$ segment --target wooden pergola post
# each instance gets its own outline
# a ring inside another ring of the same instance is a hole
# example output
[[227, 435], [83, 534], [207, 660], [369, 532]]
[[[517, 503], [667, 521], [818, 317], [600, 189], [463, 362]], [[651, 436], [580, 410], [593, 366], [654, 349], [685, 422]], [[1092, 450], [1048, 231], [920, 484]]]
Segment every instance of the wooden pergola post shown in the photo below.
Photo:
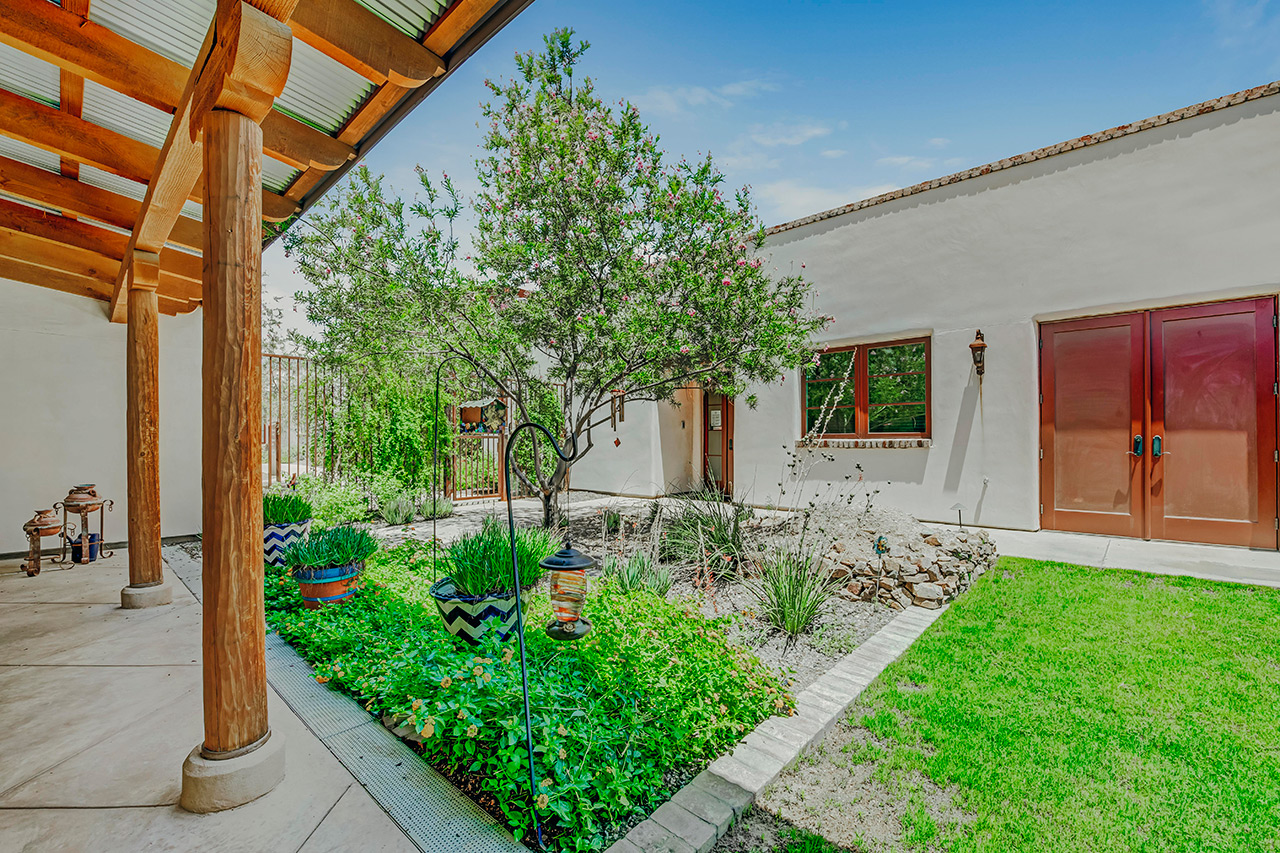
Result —
[[133, 609], [172, 603], [173, 589], [164, 581], [161, 546], [159, 467], [159, 410], [158, 301], [156, 290], [159, 284], [160, 260], [155, 253], [135, 252], [129, 276], [126, 377], [128, 540], [129, 584], [120, 591], [123, 608]]
[[[185, 762], [181, 805], [190, 811], [210, 812], [238, 806], [271, 791], [285, 776], [283, 742], [268, 726], [265, 636], [261, 450], [261, 344], [262, 122], [287, 78], [292, 40], [288, 27], [267, 13], [245, 3], [220, 2], [216, 30], [220, 35], [192, 101], [191, 127], [203, 129], [203, 431], [202, 454], [203, 506], [203, 674], [204, 740]], [[287, 18], [293, 3], [270, 10]]]

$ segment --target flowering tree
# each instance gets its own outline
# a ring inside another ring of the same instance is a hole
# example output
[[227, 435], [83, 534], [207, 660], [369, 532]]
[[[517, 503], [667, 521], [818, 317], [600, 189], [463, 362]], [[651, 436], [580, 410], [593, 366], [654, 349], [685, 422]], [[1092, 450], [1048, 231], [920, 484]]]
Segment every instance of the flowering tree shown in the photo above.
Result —
[[[361, 171], [336, 197], [327, 213], [311, 216], [312, 229], [286, 237], [318, 295], [300, 295], [315, 322], [333, 318], [345, 335], [387, 341], [389, 324], [437, 351], [464, 354], [523, 421], [551, 382], [562, 386], [563, 410], [552, 431], [577, 437], [579, 458], [593, 447], [593, 428], [609, 422], [613, 401], [671, 401], [677, 390], [694, 384], [733, 396], [752, 382], [770, 382], [811, 358], [810, 337], [829, 320], [808, 309], [809, 284], [798, 276], [771, 277], [762, 267], [764, 232], [745, 187], [726, 196], [723, 177], [709, 158], [668, 164], [635, 107], [624, 102], [611, 106], [596, 98], [591, 80], [574, 74], [587, 45], [564, 29], [547, 36], [543, 53], [516, 55], [518, 75], [504, 82], [486, 81], [492, 98], [482, 109], [488, 125], [477, 173], [481, 188], [474, 206], [477, 219], [473, 252], [461, 260], [473, 270], [461, 272], [452, 225], [462, 207], [448, 179], [438, 188], [419, 170], [425, 199], [409, 207], [422, 227], [407, 227], [402, 201], [384, 198], [380, 181]], [[554, 497], [569, 468], [534, 442], [532, 463], [516, 474], [543, 497], [547, 523], [554, 522]], [[376, 331], [355, 310], [369, 304]]]

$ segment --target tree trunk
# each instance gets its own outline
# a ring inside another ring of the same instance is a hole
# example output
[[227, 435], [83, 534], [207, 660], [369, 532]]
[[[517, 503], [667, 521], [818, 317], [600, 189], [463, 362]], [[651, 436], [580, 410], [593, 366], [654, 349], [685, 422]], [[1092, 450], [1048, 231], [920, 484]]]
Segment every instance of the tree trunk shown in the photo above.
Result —
[[543, 505], [544, 516], [543, 521], [543, 527], [547, 529], [554, 529], [559, 525], [560, 517], [559, 508], [555, 499], [556, 495], [555, 491], [551, 491], [541, 490], [540, 495]]

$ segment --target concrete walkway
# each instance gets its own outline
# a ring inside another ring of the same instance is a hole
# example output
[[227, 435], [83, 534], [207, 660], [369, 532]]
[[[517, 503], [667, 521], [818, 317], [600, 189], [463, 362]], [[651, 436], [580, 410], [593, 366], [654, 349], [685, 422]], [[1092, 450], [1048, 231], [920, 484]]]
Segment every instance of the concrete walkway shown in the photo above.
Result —
[[174, 588], [174, 604], [149, 610], [122, 610], [118, 590], [128, 582], [125, 551], [88, 566], [49, 567], [33, 579], [18, 570], [19, 560], [0, 561], [0, 851], [260, 851], [272, 853], [316, 853], [354, 850], [411, 853], [418, 848], [278, 695], [268, 691], [272, 729], [286, 738], [287, 777], [275, 791], [245, 806], [218, 814], [196, 815], [178, 809], [182, 761], [202, 737], [200, 605], [176, 577], [168, 577]]
[[1195, 577], [1210, 580], [1242, 583], [1280, 588], [1280, 553], [1245, 548], [1162, 541], [1154, 541], [1053, 531], [1024, 531], [984, 528], [990, 534], [1001, 556], [1016, 556], [1098, 567], [1129, 569], [1156, 574]]

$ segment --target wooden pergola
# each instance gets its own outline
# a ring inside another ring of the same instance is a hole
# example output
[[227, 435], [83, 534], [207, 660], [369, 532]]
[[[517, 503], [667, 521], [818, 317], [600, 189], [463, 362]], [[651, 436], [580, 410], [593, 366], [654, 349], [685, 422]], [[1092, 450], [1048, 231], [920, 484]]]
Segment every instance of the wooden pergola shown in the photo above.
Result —
[[[129, 585], [121, 592], [124, 607], [146, 607], [171, 601], [162, 573], [159, 476], [158, 317], [203, 309], [203, 607], [204, 739], [184, 764], [182, 805], [197, 812], [231, 808], [269, 791], [284, 776], [283, 754], [268, 725], [263, 584], [260, 450], [261, 404], [261, 256], [263, 245], [330, 188], [351, 165], [530, 0], [64, 0], [5, 0], [0, 5], [0, 50], [42, 72], [56, 73], [56, 94], [0, 89], [0, 277], [102, 301], [106, 320], [127, 323], [127, 456]], [[147, 123], [169, 130], [148, 142]]]

